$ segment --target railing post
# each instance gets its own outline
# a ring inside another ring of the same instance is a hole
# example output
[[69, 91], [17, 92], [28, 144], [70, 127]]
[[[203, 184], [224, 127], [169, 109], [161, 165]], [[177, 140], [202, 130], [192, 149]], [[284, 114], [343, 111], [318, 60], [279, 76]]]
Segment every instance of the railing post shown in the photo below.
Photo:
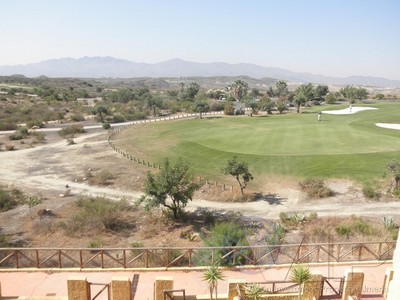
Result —
[[19, 254], [18, 256], [19, 251], [17, 251], [19, 250], [15, 251], [16, 263], [16, 268], [19, 268]]
[[80, 257], [80, 268], [83, 268], [83, 256], [81, 248], [79, 251]]
[[148, 251], [146, 248], [145, 253], [145, 263], [147, 269], [149, 266]]
[[358, 260], [359, 261], [361, 261], [362, 255], [362, 247], [364, 246], [360, 245], [359, 245]]
[[39, 250], [37, 249], [35, 250], [36, 254], [36, 268], [39, 268], [40, 263], [39, 262]]
[[62, 250], [58, 250], [58, 265], [61, 270], [62, 266], [62, 262], [61, 259], [62, 261], [61, 251]]
[[101, 267], [103, 270], [104, 266], [104, 259], [103, 250], [100, 250], [101, 263]]
[[123, 264], [124, 268], [128, 267], [126, 265], [126, 251], [124, 248], [123, 253]]

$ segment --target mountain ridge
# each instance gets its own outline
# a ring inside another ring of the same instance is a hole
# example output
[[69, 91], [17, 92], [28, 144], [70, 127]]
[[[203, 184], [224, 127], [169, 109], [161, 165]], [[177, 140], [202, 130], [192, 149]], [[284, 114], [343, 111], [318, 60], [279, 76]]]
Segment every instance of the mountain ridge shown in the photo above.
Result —
[[400, 80], [394, 80], [381, 77], [352, 75], [347, 77], [335, 77], [303, 72], [295, 72], [281, 68], [273, 67], [267, 67], [255, 64], [247, 63], [241, 63], [233, 64], [222, 62], [203, 63], [187, 61], [179, 58], [175, 58], [158, 63], [140, 63], [109, 56], [99, 56], [91, 57], [85, 56], [80, 58], [73, 58], [69, 57], [57, 59], [50, 59], [37, 63], [0, 66], [0, 75], [7, 76], [16, 74], [20, 74], [29, 77], [47, 76], [52, 77], [105, 78], [106, 77], [123, 78], [146, 77], [200, 77], [223, 76], [249, 76], [255, 78], [262, 78], [267, 77], [299, 83], [306, 83], [308, 82], [326, 84], [345, 85], [350, 84], [357, 85], [383, 87], [396, 87], [400, 88]]

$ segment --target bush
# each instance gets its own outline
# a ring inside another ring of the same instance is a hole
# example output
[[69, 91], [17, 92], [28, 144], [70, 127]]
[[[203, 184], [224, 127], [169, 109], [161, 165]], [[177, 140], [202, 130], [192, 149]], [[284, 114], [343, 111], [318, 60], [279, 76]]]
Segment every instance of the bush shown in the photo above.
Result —
[[112, 122], [115, 123], [121, 123], [126, 121], [124, 117], [124, 116], [117, 114], [112, 117]]
[[352, 228], [357, 232], [363, 235], [364, 236], [369, 236], [374, 235], [378, 232], [364, 219], [361, 218], [354, 221], [353, 220]]
[[71, 121], [78, 122], [85, 121], [85, 117], [81, 114], [79, 113], [75, 113], [77, 114], [73, 114], [70, 118], [71, 118]]
[[42, 128], [44, 127], [44, 125], [42, 121], [36, 120], [31, 120], [27, 122], [26, 125], [29, 128], [35, 127]]
[[78, 124], [74, 125], [73, 125], [62, 128], [58, 133], [61, 137], [65, 138], [67, 137], [71, 137], [75, 134], [80, 133], [84, 133], [85, 131], [82, 125]]
[[104, 122], [102, 126], [104, 130], [107, 130], [111, 128], [111, 127], [110, 123], [106, 122], [105, 124]]
[[224, 114], [227, 115], [234, 115], [235, 113], [235, 111], [234, 106], [232, 102], [226, 102], [224, 109]]
[[[203, 239], [205, 246], [210, 247], [220, 247], [224, 246], [228, 247], [235, 246], [248, 246], [247, 237], [247, 233], [244, 229], [242, 225], [236, 222], [223, 222], [225, 223], [220, 223], [213, 226], [208, 236]], [[214, 257], [215, 261], [222, 265], [230, 265], [241, 264], [245, 262], [245, 259], [239, 253], [226, 255], [232, 250], [228, 248], [215, 251]], [[247, 250], [245, 255], [251, 255]], [[210, 253], [204, 255], [210, 254]]]
[[346, 236], [346, 238], [348, 238], [352, 235], [352, 231], [351, 227], [343, 225], [340, 225], [336, 227], [335, 226], [335, 230], [338, 235], [342, 236]]
[[8, 187], [4, 186], [0, 186], [0, 212], [1, 212], [7, 211], [14, 208], [15, 206], [24, 204], [25, 200], [25, 197], [23, 193], [19, 189], [13, 188], [9, 189]]
[[45, 134], [42, 132], [33, 132], [30, 134], [34, 137], [35, 141], [35, 142], [40, 143], [45, 141]]
[[303, 181], [299, 183], [302, 190], [306, 192], [309, 197], [314, 198], [322, 198], [329, 197], [334, 195], [334, 193], [329, 187], [325, 186], [324, 180], [322, 179], [316, 178], [312, 178]]
[[365, 197], [371, 199], [379, 199], [381, 195], [379, 191], [376, 190], [376, 188], [370, 185], [366, 185], [368, 186], [363, 186], [362, 191]]
[[10, 140], [20, 140], [26, 138], [29, 134], [29, 132], [27, 128], [25, 127], [19, 127], [15, 132], [15, 133], [10, 136], [9, 137]]
[[98, 197], [96, 198], [83, 198], [78, 200], [76, 204], [79, 209], [78, 213], [70, 217], [70, 219], [66, 222], [65, 227], [68, 233], [72, 234], [79, 231], [87, 232], [91, 230], [102, 231], [104, 230], [117, 232], [124, 229], [128, 229], [132, 226], [123, 220], [122, 213], [130, 209], [131, 207], [125, 200], [117, 201], [112, 201], [102, 197]]

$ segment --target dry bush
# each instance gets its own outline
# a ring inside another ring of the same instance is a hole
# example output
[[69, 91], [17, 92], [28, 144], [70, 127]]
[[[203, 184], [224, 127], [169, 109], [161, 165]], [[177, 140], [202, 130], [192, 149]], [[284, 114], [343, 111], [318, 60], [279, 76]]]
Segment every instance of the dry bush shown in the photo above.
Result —
[[334, 195], [334, 193], [330, 188], [326, 186], [323, 179], [315, 178], [310, 178], [312, 179], [307, 179], [299, 183], [300, 186], [303, 191], [307, 193], [308, 196], [312, 198], [324, 198], [329, 197]]

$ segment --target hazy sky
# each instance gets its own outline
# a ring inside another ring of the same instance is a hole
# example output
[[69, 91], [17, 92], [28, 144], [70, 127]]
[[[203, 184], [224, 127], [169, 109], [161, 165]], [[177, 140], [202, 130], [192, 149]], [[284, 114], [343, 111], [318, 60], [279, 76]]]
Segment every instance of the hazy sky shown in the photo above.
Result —
[[336, 76], [363, 75], [379, 76], [400, 80], [400, 0], [196, 0], [57, 0], [2, 0], [0, 8], [0, 65], [7, 65], [31, 63], [54, 58], [92, 56], [111, 56], [138, 62], [154, 63], [176, 58], [199, 62], [253, 63], [265, 66], [286, 68], [293, 71]]

